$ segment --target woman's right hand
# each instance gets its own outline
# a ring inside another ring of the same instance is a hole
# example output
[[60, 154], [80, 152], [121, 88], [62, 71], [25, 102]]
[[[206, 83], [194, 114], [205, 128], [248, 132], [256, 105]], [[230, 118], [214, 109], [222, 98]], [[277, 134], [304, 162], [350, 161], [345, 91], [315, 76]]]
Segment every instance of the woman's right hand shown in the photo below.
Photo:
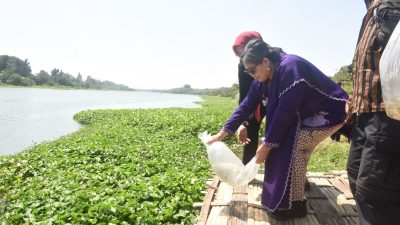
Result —
[[225, 131], [221, 130], [218, 134], [211, 136], [211, 138], [207, 141], [207, 145], [208, 143], [209, 145], [215, 142], [220, 141], [229, 134]]

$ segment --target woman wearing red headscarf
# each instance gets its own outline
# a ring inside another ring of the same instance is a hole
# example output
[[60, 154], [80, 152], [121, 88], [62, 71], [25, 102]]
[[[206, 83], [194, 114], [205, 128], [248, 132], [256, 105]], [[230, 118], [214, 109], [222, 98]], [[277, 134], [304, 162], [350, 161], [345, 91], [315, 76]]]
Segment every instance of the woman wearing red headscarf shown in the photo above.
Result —
[[[265, 105], [260, 104], [255, 112], [250, 115], [250, 116], [242, 125], [238, 130], [237, 135], [239, 141], [243, 144], [245, 144], [243, 150], [243, 163], [246, 164], [254, 157], [258, 146], [258, 136], [261, 121], [266, 112]], [[236, 56], [240, 57], [246, 45], [250, 40], [255, 39], [262, 39], [261, 35], [255, 31], [248, 31], [240, 33], [236, 38], [233, 46], [233, 50]], [[238, 68], [239, 90], [239, 104], [243, 101], [247, 94], [254, 79], [247, 73], [246, 74], [245, 69], [242, 63], [239, 63]]]

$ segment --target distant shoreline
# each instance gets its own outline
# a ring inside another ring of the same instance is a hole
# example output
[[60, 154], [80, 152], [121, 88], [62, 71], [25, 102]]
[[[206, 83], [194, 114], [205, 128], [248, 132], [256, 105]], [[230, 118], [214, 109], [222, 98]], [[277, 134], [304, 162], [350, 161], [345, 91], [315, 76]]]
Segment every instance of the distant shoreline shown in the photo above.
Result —
[[0, 84], [0, 88], [31, 88], [44, 89], [63, 90], [92, 90], [111, 91], [138, 91], [134, 89], [130, 90], [111, 89], [93, 89], [81, 88], [65, 86], [50, 86], [46, 85], [40, 86], [42, 85], [25, 86], [21, 86], [5, 84]]

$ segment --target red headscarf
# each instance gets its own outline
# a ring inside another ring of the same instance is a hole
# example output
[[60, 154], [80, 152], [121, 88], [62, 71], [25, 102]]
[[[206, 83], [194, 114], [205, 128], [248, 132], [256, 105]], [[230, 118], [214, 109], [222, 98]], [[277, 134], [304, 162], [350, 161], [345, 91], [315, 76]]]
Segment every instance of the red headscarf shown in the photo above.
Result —
[[235, 46], [243, 46], [243, 47], [251, 40], [255, 38], [260, 39], [262, 39], [261, 35], [256, 31], [247, 31], [243, 32], [236, 37], [233, 47], [232, 47], [235, 53]]

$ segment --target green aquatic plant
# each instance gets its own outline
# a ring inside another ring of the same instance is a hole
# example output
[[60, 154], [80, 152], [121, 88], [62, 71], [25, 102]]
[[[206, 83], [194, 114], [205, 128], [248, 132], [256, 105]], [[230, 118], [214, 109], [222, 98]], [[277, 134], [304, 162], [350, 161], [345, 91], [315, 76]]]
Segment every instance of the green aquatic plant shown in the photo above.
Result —
[[198, 133], [207, 130], [216, 133], [237, 104], [232, 99], [211, 97], [202, 103], [203, 108], [191, 109], [178, 108], [158, 109], [110, 110], [90, 110], [81, 112], [75, 115], [75, 119], [86, 126], [83, 129], [54, 141], [41, 144], [26, 150], [19, 154], [0, 158], [0, 221], [6, 224], [177, 224], [193, 224], [198, 213], [192, 206], [194, 202], [201, 202], [203, 197], [202, 191], [206, 190], [205, 181], [212, 177], [204, 146], [198, 138]]
[[[161, 109], [109, 110], [91, 110], [80, 112], [74, 116], [76, 120], [85, 125], [81, 130], [53, 141], [40, 144], [13, 156], [0, 156], [0, 224], [168, 224], [195, 224], [199, 211], [192, 208], [193, 203], [202, 201], [204, 196], [201, 192], [206, 190], [205, 181], [213, 177], [205, 149], [197, 135], [207, 129], [210, 133], [217, 133], [237, 105], [237, 101], [230, 98], [212, 97], [205, 97], [205, 101], [199, 103], [203, 107], [194, 109], [174, 108]], [[324, 142], [311, 159], [310, 167], [314, 170], [334, 170], [343, 169], [346, 156], [347, 143], [331, 144]], [[233, 136], [224, 140], [237, 154], [241, 155], [240, 148]]]

